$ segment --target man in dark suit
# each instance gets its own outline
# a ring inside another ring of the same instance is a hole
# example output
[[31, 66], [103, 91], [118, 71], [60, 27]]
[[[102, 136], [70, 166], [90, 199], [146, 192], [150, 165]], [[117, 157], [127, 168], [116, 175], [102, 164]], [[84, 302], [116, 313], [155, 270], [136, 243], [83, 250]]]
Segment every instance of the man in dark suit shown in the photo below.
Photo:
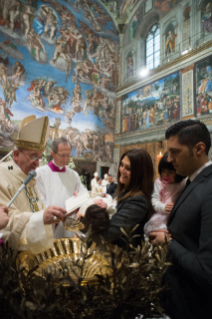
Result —
[[113, 182], [113, 178], [111, 174], [108, 174], [107, 180], [109, 184], [106, 186], [106, 190], [107, 194], [111, 195], [114, 198], [116, 194], [117, 186], [117, 184]]
[[199, 121], [188, 120], [179, 122], [168, 128], [166, 132], [167, 145], [169, 153], [168, 161], [172, 162], [177, 174], [188, 176], [187, 185], [175, 204], [168, 220], [168, 230], [170, 234], [169, 253], [172, 258], [173, 265], [169, 267], [164, 276], [164, 281], [169, 283], [170, 290], [164, 292], [161, 301], [161, 305], [164, 309], [165, 313], [173, 319], [212, 319], [212, 167], [212, 163], [208, 158], [208, 153], [211, 146], [210, 134], [205, 125]]

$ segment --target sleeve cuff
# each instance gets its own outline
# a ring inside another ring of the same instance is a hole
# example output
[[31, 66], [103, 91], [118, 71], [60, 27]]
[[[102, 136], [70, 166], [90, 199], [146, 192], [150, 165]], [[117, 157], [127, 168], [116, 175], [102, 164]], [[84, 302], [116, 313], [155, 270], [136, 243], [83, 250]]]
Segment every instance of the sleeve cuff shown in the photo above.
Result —
[[28, 225], [28, 230], [27, 235], [28, 233], [27, 240], [27, 246], [31, 253], [36, 254], [37, 254], [48, 249], [53, 247], [54, 243], [54, 236], [53, 232], [52, 225], [44, 225], [43, 218], [43, 216], [44, 210], [32, 214], [30, 218]]

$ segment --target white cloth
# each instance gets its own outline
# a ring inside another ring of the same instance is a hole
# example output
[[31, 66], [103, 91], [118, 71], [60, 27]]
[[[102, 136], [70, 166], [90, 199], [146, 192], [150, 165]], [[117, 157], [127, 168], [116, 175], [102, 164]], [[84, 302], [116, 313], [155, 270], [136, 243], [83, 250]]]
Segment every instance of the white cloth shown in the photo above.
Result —
[[152, 205], [155, 211], [159, 212], [157, 213], [161, 213], [165, 214], [165, 209], [166, 203], [162, 203], [161, 200], [161, 194], [160, 196], [161, 187], [158, 183], [154, 183], [154, 189], [152, 195], [152, 200], [151, 198]]
[[[80, 178], [77, 172], [67, 167], [66, 168], [66, 172], [53, 172], [49, 166], [45, 165], [36, 169], [37, 175], [36, 179], [37, 181], [37, 187], [41, 200], [47, 208], [50, 205], [56, 205], [61, 207], [65, 209], [65, 201], [73, 195], [75, 191], [80, 192], [85, 188], [81, 182]], [[75, 233], [65, 230], [61, 222], [57, 227], [53, 226], [53, 229], [55, 234], [55, 238], [68, 237], [73, 237]]]
[[107, 204], [107, 208], [106, 209], [108, 213], [110, 218], [116, 213], [116, 209], [117, 201], [112, 198], [113, 197], [108, 194], [107, 193], [107, 197], [102, 197], [98, 196], [94, 198], [91, 198], [81, 206], [77, 214], [77, 216], [85, 216], [85, 212], [88, 207], [95, 204], [94, 201], [96, 199], [100, 199], [105, 203]]

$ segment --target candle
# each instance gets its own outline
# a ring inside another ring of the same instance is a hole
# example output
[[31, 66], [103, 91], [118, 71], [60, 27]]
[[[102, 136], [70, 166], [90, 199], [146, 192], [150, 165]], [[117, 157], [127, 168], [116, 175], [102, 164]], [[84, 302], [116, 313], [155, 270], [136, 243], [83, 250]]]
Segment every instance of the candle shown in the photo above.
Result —
[[160, 152], [158, 156], [157, 154], [157, 159], [160, 160], [163, 156], [162, 152]]

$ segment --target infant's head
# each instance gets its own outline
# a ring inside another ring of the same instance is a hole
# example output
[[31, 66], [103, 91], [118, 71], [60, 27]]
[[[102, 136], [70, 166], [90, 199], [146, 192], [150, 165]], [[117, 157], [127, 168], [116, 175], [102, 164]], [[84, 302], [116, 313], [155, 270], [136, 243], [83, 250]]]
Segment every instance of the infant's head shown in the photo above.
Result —
[[93, 234], [98, 234], [107, 229], [108, 229], [110, 221], [109, 220], [109, 216], [106, 210], [106, 209], [94, 204], [88, 207], [85, 213], [84, 221], [85, 229], [83, 230], [87, 231], [88, 230], [90, 225], [91, 225], [91, 229]]

